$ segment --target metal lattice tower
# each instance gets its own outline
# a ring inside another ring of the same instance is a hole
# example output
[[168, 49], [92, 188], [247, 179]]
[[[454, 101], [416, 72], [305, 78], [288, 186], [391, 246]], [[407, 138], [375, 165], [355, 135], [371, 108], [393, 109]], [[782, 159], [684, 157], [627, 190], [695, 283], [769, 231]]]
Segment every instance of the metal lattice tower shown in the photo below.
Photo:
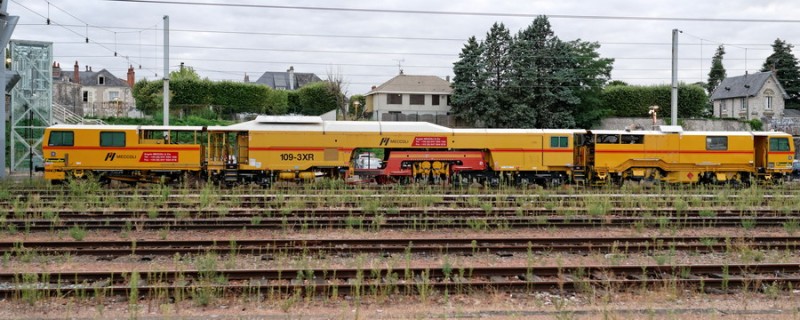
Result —
[[10, 40], [11, 69], [18, 72], [21, 78], [11, 92], [11, 130], [10, 135], [11, 159], [11, 172], [31, 168], [31, 164], [39, 167], [43, 161], [41, 152], [44, 129], [51, 124], [52, 102], [52, 64], [53, 58], [52, 43], [46, 42], [19, 40]]

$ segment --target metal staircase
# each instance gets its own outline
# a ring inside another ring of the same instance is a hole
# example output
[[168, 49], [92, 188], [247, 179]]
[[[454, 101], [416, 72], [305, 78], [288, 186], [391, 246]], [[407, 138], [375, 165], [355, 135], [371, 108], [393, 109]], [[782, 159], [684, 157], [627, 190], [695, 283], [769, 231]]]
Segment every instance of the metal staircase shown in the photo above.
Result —
[[99, 125], [105, 125], [106, 123], [99, 119], [86, 119], [79, 115], [71, 111], [63, 105], [56, 103], [52, 103], [52, 124], [76, 124]]

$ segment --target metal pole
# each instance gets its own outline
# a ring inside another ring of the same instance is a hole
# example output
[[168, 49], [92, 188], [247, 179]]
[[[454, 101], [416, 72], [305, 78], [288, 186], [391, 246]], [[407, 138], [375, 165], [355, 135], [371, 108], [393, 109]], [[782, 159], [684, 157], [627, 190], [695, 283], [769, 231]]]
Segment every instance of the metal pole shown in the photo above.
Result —
[[[6, 108], [6, 90], [3, 86], [0, 98], [0, 134], [2, 138], [0, 138], [0, 166], [3, 168], [0, 171], [0, 179], [6, 178], [6, 152], [7, 148], [6, 143], [6, 121], [7, 117]], [[7, 42], [2, 44], [2, 50], [0, 50], [2, 54], [2, 67], [0, 67], [0, 85], [4, 85], [6, 82], [6, 50]], [[5, 24], [0, 21], [0, 28], [5, 29]], [[1, 34], [6, 30], [0, 30]]]
[[164, 58], [163, 66], [164, 70], [163, 87], [163, 125], [168, 127], [169, 123], [169, 16], [166, 15], [163, 17], [164, 21]]
[[[33, 135], [32, 128], [33, 130], [33, 112], [32, 108], [28, 104], [28, 115], [29, 113], [28, 122], [28, 132], [27, 130], [29, 149], [29, 179], [33, 180], [32, 179], [33, 173], [33, 143], [32, 139]], [[33, 92], [33, 86], [32, 89]]]
[[7, 7], [8, 1], [0, 1], [0, 49], [2, 56], [2, 67], [0, 67], [0, 86], [2, 86], [0, 97], [0, 166], [3, 168], [0, 171], [0, 179], [3, 179], [7, 176], [6, 171], [6, 151], [7, 147], [6, 142], [6, 121], [7, 117], [6, 110], [6, 64], [6, 48], [19, 18], [18, 16], [9, 16], [7, 12]]
[[677, 61], [678, 53], [678, 37], [679, 29], [672, 29], [672, 71], [671, 94], [671, 125], [678, 125], [677, 119], [678, 97], [678, 86], [677, 77], [678, 59]]

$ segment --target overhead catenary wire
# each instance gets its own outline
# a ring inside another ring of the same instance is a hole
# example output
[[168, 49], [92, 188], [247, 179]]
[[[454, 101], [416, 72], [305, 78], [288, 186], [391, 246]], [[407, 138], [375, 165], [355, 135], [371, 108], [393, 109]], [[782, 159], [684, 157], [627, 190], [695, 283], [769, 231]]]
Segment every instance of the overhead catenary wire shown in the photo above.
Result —
[[[90, 43], [99, 46], [104, 49], [115, 54], [113, 55], [118, 56], [116, 51], [103, 44], [89, 39], [88, 30], [88, 23], [86, 23], [86, 33], [83, 35], [68, 27], [62, 25], [54, 20], [50, 20], [52, 24], [60, 27], [76, 35], [81, 37], [85, 37], [85, 43]], [[17, 5], [29, 11], [34, 14], [43, 18], [47, 17], [26, 6], [22, 4], [16, 0], [10, 0]], [[74, 15], [67, 13], [72, 17], [77, 20], [84, 23], [81, 19], [74, 16]], [[54, 7], [59, 8], [54, 5]]]
[[504, 17], [519, 17], [534, 18], [545, 15], [549, 18], [560, 19], [612, 20], [633, 20], [656, 21], [683, 21], [706, 22], [738, 22], [761, 23], [800, 23], [800, 19], [764, 19], [742, 18], [672, 17], [625, 16], [581, 15], [530, 13], [475, 12], [459, 11], [406, 10], [402, 9], [347, 8], [343, 7], [327, 7], [293, 6], [254, 4], [184, 1], [150, 0], [106, 0], [104, 1], [177, 5], [204, 6], [239, 7], [250, 8], [301, 10], [330, 11], [372, 13], [411, 14], [440, 15], [479, 16]]

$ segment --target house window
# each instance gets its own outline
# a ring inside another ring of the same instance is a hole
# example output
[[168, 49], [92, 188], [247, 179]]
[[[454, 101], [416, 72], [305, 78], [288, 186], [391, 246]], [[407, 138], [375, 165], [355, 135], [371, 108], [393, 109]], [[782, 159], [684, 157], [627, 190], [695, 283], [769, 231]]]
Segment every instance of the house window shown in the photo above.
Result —
[[105, 83], [105, 77], [103, 76], [99, 76], [98, 79], [98, 85], [104, 85]]
[[721, 100], [720, 103], [720, 117], [725, 111], [726, 113], [727, 109], [726, 105], [725, 100]]
[[766, 96], [765, 99], [765, 109], [771, 110], [772, 109], [773, 101], [773, 97], [771, 96]]
[[410, 97], [410, 104], [413, 105], [424, 105], [425, 103], [425, 96], [420, 94], [411, 94]]
[[769, 141], [769, 151], [773, 152], [774, 151], [780, 152], [781, 151], [790, 151], [789, 142], [787, 138], [770, 138]]
[[48, 146], [74, 146], [74, 133], [71, 131], [51, 131], [48, 142]]
[[440, 96], [438, 95], [432, 95], [432, 105], [436, 106], [440, 105]]
[[100, 147], [125, 147], [125, 132], [100, 132]]
[[83, 91], [82, 96], [83, 103], [84, 102], [88, 102], [88, 98], [89, 96], [88, 91]]
[[552, 136], [550, 140], [550, 147], [553, 148], [567, 148], [568, 146], [568, 137], [564, 136]]
[[742, 111], [746, 111], [747, 107], [746, 100], [746, 98], [740, 98], [740, 110]]
[[109, 91], [108, 93], [109, 101], [114, 101], [119, 99], [119, 95], [120, 95], [118, 91]]
[[387, 94], [387, 104], [399, 105], [402, 104], [402, 95], [400, 94]]
[[727, 136], [710, 136], [706, 137], [706, 149], [709, 150], [727, 150], [728, 148], [728, 140]]

